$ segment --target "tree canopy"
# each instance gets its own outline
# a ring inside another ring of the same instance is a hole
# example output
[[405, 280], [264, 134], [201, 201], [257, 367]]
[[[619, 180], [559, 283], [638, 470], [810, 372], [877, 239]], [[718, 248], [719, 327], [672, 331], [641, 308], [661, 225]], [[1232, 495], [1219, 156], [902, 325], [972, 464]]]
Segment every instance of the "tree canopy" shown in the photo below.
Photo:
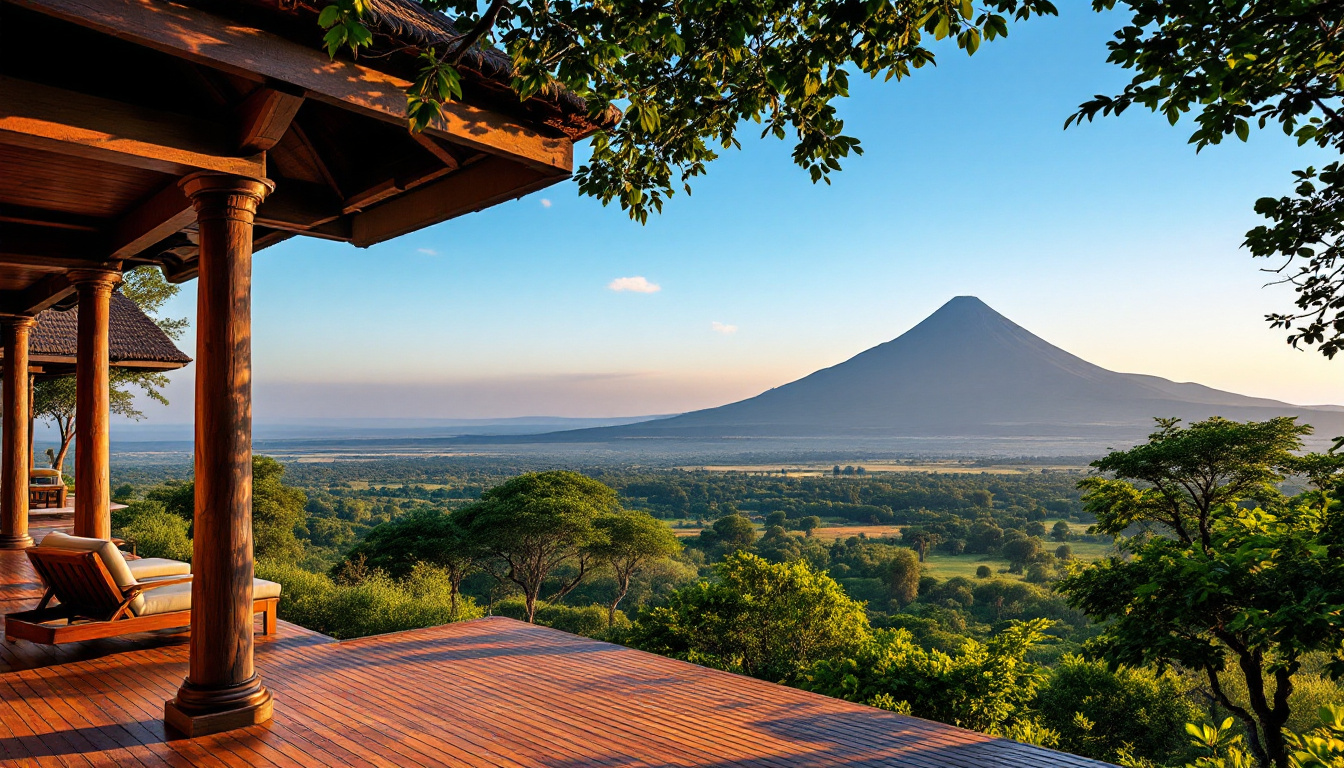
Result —
[[849, 598], [837, 582], [802, 561], [775, 564], [745, 552], [729, 554], [715, 569], [716, 578], [673, 592], [666, 605], [641, 614], [630, 634], [629, 644], [643, 649], [776, 682], [794, 682], [816, 660], [852, 654], [870, 633], [864, 605]]
[[[1300, 460], [1292, 454], [1309, 430], [1286, 418], [1244, 424], [1214, 418], [1185, 427], [1164, 420], [1146, 445], [1110, 454], [1092, 466], [1113, 476], [1086, 479], [1085, 505], [1097, 516], [1099, 529], [1117, 536], [1117, 547], [1129, 557], [1112, 557], [1077, 569], [1055, 586], [1073, 605], [1104, 625], [1090, 649], [1115, 666], [1175, 665], [1201, 673], [1219, 705], [1242, 721], [1251, 754], [1260, 766], [1287, 766], [1288, 746], [1286, 731], [1295, 676], [1311, 653], [1329, 654], [1333, 677], [1344, 669], [1344, 516], [1344, 508], [1333, 489], [1287, 497], [1276, 485]], [[1245, 700], [1234, 700], [1227, 692], [1229, 679], [1245, 686]], [[1323, 483], [1322, 459], [1309, 457]]]
[[[552, 601], [562, 598], [580, 583], [591, 567], [595, 546], [606, 542], [606, 533], [597, 526], [599, 518], [621, 509], [616, 492], [602, 483], [574, 472], [550, 471], [520, 475], [484, 493], [479, 503], [463, 509], [456, 515], [470, 537], [490, 555], [481, 562], [499, 581], [513, 584], [523, 592], [528, 621], [534, 620], [538, 600]], [[544, 584], [564, 566], [571, 569], [547, 595], [542, 595]]]
[[[439, 115], [443, 104], [461, 96], [460, 59], [474, 44], [495, 44], [513, 60], [513, 87], [522, 99], [560, 85], [586, 99], [590, 114], [601, 115], [618, 106], [625, 113], [618, 125], [593, 137], [591, 157], [575, 174], [580, 192], [620, 206], [640, 222], [678, 191], [690, 192], [689, 180], [703, 173], [721, 150], [739, 146], [738, 131], [749, 121], [760, 125], [761, 136], [794, 137], [793, 160], [816, 181], [827, 181], [845, 157], [862, 152], [857, 139], [846, 135], [834, 102], [848, 95], [851, 73], [899, 80], [935, 60], [933, 42], [948, 39], [972, 55], [982, 42], [1007, 35], [1010, 22], [1057, 11], [1049, 0], [832, 0], [809, 2], [645, 0], [637, 1], [546, 0], [420, 0], [427, 9], [449, 13], [463, 35], [445, 49], [414, 49], [422, 68], [407, 96], [412, 127], [423, 128]], [[329, 53], [375, 47], [378, 43], [360, 21], [366, 0], [338, 0], [321, 13]]]
[[[1135, 104], [1161, 113], [1174, 125], [1186, 114], [1193, 114], [1194, 129], [1189, 140], [1198, 150], [1232, 136], [1246, 142], [1253, 127], [1276, 126], [1299, 143], [1338, 152], [1344, 149], [1344, 35], [1344, 5], [1330, 1], [1262, 0], [1253, 3], [1216, 0], [1092, 0], [1097, 12], [1123, 8], [1130, 20], [1111, 40], [1109, 60], [1136, 73], [1118, 95], [1098, 95], [1082, 105], [1066, 124], [1100, 115], [1119, 114]], [[1344, 347], [1344, 249], [1339, 237], [1344, 231], [1344, 170], [1336, 160], [1318, 171], [1312, 166], [1296, 172], [1293, 195], [1260, 198], [1254, 209], [1269, 222], [1247, 232], [1245, 243], [1253, 256], [1277, 260], [1271, 270], [1296, 287], [1296, 310], [1266, 316], [1274, 327], [1289, 329], [1290, 344], [1313, 346], [1331, 358]]]

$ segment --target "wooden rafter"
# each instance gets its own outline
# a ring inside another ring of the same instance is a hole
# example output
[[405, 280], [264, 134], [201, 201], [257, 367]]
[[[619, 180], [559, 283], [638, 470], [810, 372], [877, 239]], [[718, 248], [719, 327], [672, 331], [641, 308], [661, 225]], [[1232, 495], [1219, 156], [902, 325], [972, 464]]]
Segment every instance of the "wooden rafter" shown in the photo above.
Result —
[[142, 203], [119, 220], [112, 238], [109, 257], [119, 259], [132, 258], [192, 223], [195, 219], [195, 212], [191, 203], [181, 191], [177, 183], [173, 182]]
[[303, 96], [284, 92], [270, 87], [261, 87], [248, 96], [237, 109], [239, 129], [239, 146], [243, 152], [248, 153], [269, 150], [282, 139], [303, 103]]
[[265, 176], [265, 155], [239, 156], [232, 138], [225, 135], [219, 126], [207, 122], [12, 78], [0, 77], [0, 143], [4, 143], [177, 175], [203, 170], [253, 177]]
[[[353, 62], [330, 59], [324, 52], [270, 33], [232, 22], [195, 7], [145, 0], [17, 0], [25, 7], [145, 46], [254, 80], [266, 78], [304, 89], [309, 97], [389, 122], [406, 125], [406, 92], [409, 81]], [[456, 101], [446, 106], [444, 119], [426, 130], [432, 135], [484, 152], [513, 159], [548, 175], [566, 176], [572, 171], [572, 144], [567, 138], [550, 136], [493, 111]]]
[[424, 185], [399, 197], [354, 215], [352, 221], [352, 243], [364, 247], [458, 216], [473, 212], [556, 183], [562, 179], [495, 157], [488, 157], [471, 166], [432, 183]]

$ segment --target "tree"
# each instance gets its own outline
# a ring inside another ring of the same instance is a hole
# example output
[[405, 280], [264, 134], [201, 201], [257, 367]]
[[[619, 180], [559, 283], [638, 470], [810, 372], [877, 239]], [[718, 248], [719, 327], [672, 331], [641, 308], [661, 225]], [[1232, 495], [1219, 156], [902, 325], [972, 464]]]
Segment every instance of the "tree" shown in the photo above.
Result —
[[[32, 406], [34, 418], [50, 421], [58, 431], [58, 448], [48, 454], [53, 468], [64, 472], [65, 461], [74, 436], [76, 397], [76, 378], [67, 376], [35, 381]], [[124, 273], [120, 291], [127, 298], [131, 300], [173, 340], [180, 338], [187, 324], [186, 319], [161, 317], [159, 314], [165, 303], [180, 291], [180, 287], [167, 281], [156, 267], [140, 267]], [[137, 420], [144, 418], [144, 414], [135, 406], [135, 390], [161, 405], [169, 405], [162, 391], [169, 381], [166, 374], [114, 367], [109, 370], [110, 413]]]
[[739, 514], [734, 513], [717, 519], [712, 527], [701, 533], [702, 542], [712, 545], [718, 545], [728, 552], [743, 550], [750, 548], [757, 538], [756, 530], [749, 519]]
[[1013, 622], [986, 644], [967, 638], [955, 656], [936, 650], [928, 652], [915, 643], [908, 629], [879, 630], [852, 656], [833, 656], [819, 660], [804, 678], [801, 687], [831, 696], [985, 732], [1000, 733], [1031, 722], [1030, 705], [1044, 676], [1039, 668], [1025, 660], [1026, 654], [1042, 640], [1051, 621], [1039, 619], [1028, 622]]
[[407, 578], [419, 562], [443, 569], [448, 578], [451, 607], [456, 614], [461, 582], [475, 570], [484, 553], [469, 536], [456, 517], [440, 510], [428, 508], [376, 527], [355, 547], [346, 556], [344, 563], [352, 563], [361, 558], [368, 568], [377, 568], [395, 579]]
[[[252, 463], [253, 484], [252, 508], [253, 541], [256, 558], [284, 562], [294, 562], [303, 555], [303, 545], [295, 536], [294, 529], [304, 518], [307, 499], [303, 491], [283, 484], [284, 466], [273, 458], [265, 456], [253, 456]], [[167, 484], [148, 490], [145, 495], [146, 501], [161, 504], [163, 509], [185, 520], [190, 524], [194, 522], [194, 480], [182, 483]]]
[[670, 595], [666, 605], [642, 612], [630, 633], [628, 643], [637, 648], [775, 682], [793, 683], [818, 659], [841, 657], [854, 653], [870, 633], [864, 605], [849, 598], [837, 582], [802, 561], [774, 564], [746, 552], [730, 554], [715, 567], [715, 580], [680, 589]]
[[[1288, 748], [1284, 727], [1290, 715], [1289, 698], [1305, 657], [1316, 652], [1331, 655], [1330, 675], [1344, 673], [1344, 617], [1337, 607], [1344, 603], [1344, 505], [1339, 501], [1337, 473], [1318, 478], [1331, 486], [1288, 499], [1277, 486], [1300, 461], [1293, 453], [1311, 428], [1297, 425], [1291, 417], [1244, 423], [1214, 418], [1183, 427], [1175, 420], [1162, 420], [1147, 444], [1112, 453], [1092, 465], [1105, 475], [1083, 480], [1085, 507], [1097, 517], [1097, 529], [1117, 537], [1117, 546], [1128, 558], [1112, 557], [1071, 573], [1055, 586], [1070, 602], [1104, 627], [1091, 649], [1114, 666], [1178, 665], [1203, 675], [1214, 700], [1243, 724], [1251, 754], [1260, 766], [1288, 766]], [[1245, 685], [1245, 700], [1236, 700], [1227, 694], [1227, 680]]]
[[918, 553], [918, 562], [923, 563], [929, 549], [936, 545], [939, 539], [937, 534], [920, 529], [903, 531], [902, 538]]
[[797, 522], [797, 528], [807, 536], [811, 536], [813, 531], [822, 525], [821, 518], [815, 515], [801, 517]]
[[1178, 765], [1187, 750], [1184, 725], [1200, 718], [1200, 713], [1180, 679], [1173, 674], [1126, 667], [1111, 669], [1103, 662], [1086, 660], [1076, 655], [1065, 655], [1039, 692], [1035, 705], [1043, 724], [1060, 734], [1060, 748], [1067, 752], [1110, 762], [1118, 762], [1126, 755], [1146, 759], [1160, 765]]
[[596, 557], [610, 568], [616, 579], [617, 589], [608, 609], [608, 627], [613, 626], [617, 607], [629, 591], [631, 579], [653, 562], [674, 556], [681, 551], [681, 544], [671, 529], [660, 521], [641, 511], [623, 510], [597, 519], [597, 528], [604, 533], [604, 540], [595, 545], [593, 550]]
[[787, 522], [787, 513], [781, 510], [776, 510], [766, 515], [765, 522], [767, 528], [775, 526], [784, 527]]
[[986, 565], [977, 566], [975, 574], [977, 578], [988, 578], [992, 575], [992, 571], [990, 567]]
[[1002, 548], [1002, 554], [1009, 562], [1011, 566], [1017, 569], [1021, 569], [1039, 557], [1042, 552], [1042, 544], [1040, 540], [1034, 537], [1026, 537], [1011, 540], [1005, 543]]
[[893, 550], [890, 560], [882, 567], [881, 578], [894, 600], [903, 606], [910, 604], [917, 597], [921, 571], [920, 563], [912, 551], [902, 548]]
[[[1092, 0], [1096, 11], [1109, 11], [1119, 4], [1132, 17], [1109, 44], [1109, 60], [1136, 73], [1118, 96], [1099, 95], [1081, 105], [1065, 124], [1123, 111], [1136, 104], [1161, 113], [1174, 125], [1185, 114], [1193, 112], [1195, 128], [1189, 140], [1198, 150], [1232, 135], [1246, 142], [1253, 125], [1263, 128], [1273, 123], [1299, 142], [1337, 151], [1344, 150], [1344, 121], [1342, 117], [1344, 45], [1344, 7], [1337, 3], [1277, 0], [1243, 3], [1197, 0], [1175, 3], [1162, 0]], [[1318, 172], [1312, 167], [1293, 172], [1296, 182], [1293, 196], [1260, 198], [1254, 209], [1270, 222], [1248, 231], [1245, 243], [1253, 256], [1278, 260], [1271, 270], [1296, 287], [1296, 310], [1266, 316], [1273, 327], [1289, 329], [1289, 343], [1314, 346], [1330, 358], [1344, 347], [1344, 189], [1344, 168], [1332, 161]]]
[[[459, 511], [460, 521], [468, 536], [492, 556], [483, 560], [482, 566], [501, 583], [510, 583], [522, 590], [528, 622], [534, 622], [538, 600], [551, 602], [562, 598], [580, 584], [592, 564], [594, 547], [604, 542], [604, 534], [597, 525], [598, 519], [621, 508], [615, 491], [602, 483], [574, 472], [549, 471], [521, 475], [483, 493], [480, 502]], [[543, 598], [544, 584], [564, 566], [572, 566], [573, 573], [566, 576]]]
[[1058, 542], [1067, 542], [1072, 536], [1070, 525], [1065, 521], [1061, 520], [1055, 523], [1051, 530], [1050, 534], [1051, 538]]
[[834, 100], [847, 96], [850, 71], [900, 80], [935, 59], [925, 37], [954, 39], [960, 49], [973, 54], [981, 43], [1007, 34], [1009, 20], [1057, 12], [1049, 0], [985, 0], [979, 5], [910, 0], [863, 4], [790, 2], [779, 4], [740, 0], [725, 6], [657, 0], [653, 2], [530, 2], [526, 0], [493, 0], [484, 8], [474, 0], [420, 0], [428, 9], [449, 11], [464, 34], [442, 49], [416, 47], [415, 41], [397, 39], [395, 49], [380, 44], [362, 23], [363, 0], [339, 0], [323, 9], [318, 22], [328, 31], [324, 42], [331, 56], [345, 48], [413, 60], [420, 70], [407, 93], [411, 128], [419, 130], [438, 118], [445, 103], [462, 97], [461, 71], [479, 65], [478, 45], [498, 44], [510, 57], [514, 89], [523, 100], [561, 85], [585, 99], [590, 116], [611, 115], [619, 102], [625, 114], [617, 124], [593, 137], [590, 161], [575, 173], [580, 191], [608, 203], [615, 201], [641, 222], [679, 188], [689, 192], [689, 181], [718, 156], [714, 147], [737, 147], [737, 130], [751, 121], [763, 126], [762, 134], [783, 139], [791, 129], [797, 138], [792, 157], [816, 181], [828, 180], [843, 158], [860, 151], [858, 140], [844, 135]]

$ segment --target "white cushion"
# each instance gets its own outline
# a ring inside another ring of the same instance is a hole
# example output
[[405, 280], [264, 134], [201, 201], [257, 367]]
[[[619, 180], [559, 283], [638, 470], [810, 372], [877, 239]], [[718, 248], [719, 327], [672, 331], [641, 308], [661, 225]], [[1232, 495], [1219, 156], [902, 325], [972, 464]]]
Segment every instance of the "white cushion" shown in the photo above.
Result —
[[190, 574], [191, 570], [188, 563], [165, 558], [144, 558], [125, 561], [133, 576], [140, 582], [150, 578], [165, 576], [174, 576]]
[[132, 610], [135, 615], [143, 616], [189, 610], [192, 602], [192, 583], [174, 584], [146, 591], [138, 600], [141, 604], [138, 608], [133, 605]]
[[[137, 609], [133, 604], [132, 611], [138, 616], [143, 616], [189, 610], [192, 602], [191, 595], [192, 583], [183, 583], [170, 585], [146, 591], [141, 597], [142, 605]], [[255, 600], [277, 597], [281, 594], [281, 584], [260, 579], [253, 579], [253, 596]]]

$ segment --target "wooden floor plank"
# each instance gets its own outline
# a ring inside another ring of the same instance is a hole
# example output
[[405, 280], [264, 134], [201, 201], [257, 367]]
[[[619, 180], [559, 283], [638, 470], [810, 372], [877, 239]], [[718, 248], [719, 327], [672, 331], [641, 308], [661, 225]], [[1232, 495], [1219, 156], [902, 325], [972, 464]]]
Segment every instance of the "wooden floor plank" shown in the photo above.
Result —
[[[401, 768], [405, 766], [564, 768], [660, 766], [770, 768], [813, 766], [820, 768], [1096, 768], [1105, 764], [766, 683], [499, 617], [341, 642], [281, 621], [275, 637], [257, 636], [256, 668], [276, 698], [276, 719], [266, 725], [195, 739], [174, 738], [162, 725], [163, 702], [172, 697], [187, 672], [187, 635], [143, 634], [55, 648], [21, 642], [0, 644], [0, 764], [46, 768], [127, 767]], [[0, 551], [0, 611], [30, 608], [42, 591], [22, 552]]]

